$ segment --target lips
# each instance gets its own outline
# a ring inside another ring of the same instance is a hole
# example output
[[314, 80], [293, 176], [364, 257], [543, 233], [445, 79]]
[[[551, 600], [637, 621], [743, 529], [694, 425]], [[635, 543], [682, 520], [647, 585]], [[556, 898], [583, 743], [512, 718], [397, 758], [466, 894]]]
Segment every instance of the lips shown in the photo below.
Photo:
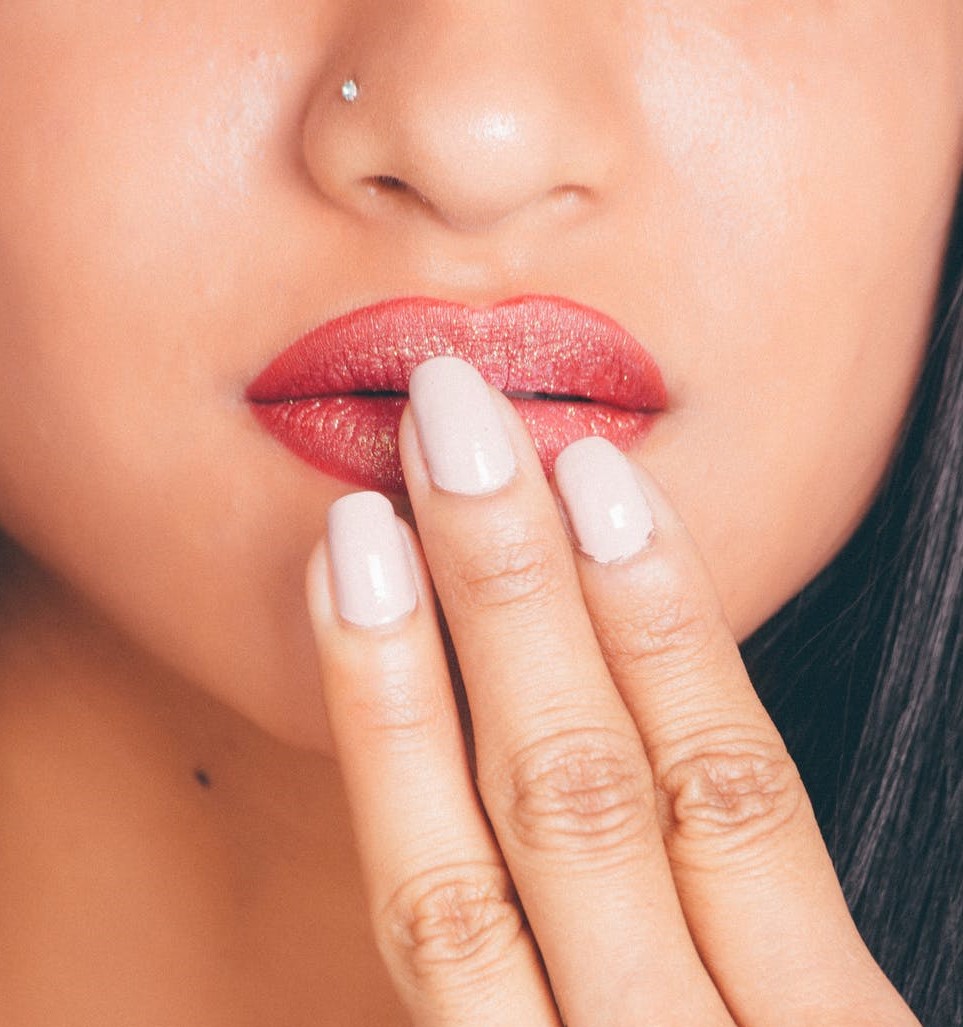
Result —
[[655, 361], [630, 334], [607, 316], [571, 301], [550, 297], [524, 297], [483, 309], [422, 298], [397, 299], [357, 310], [315, 328], [284, 351], [250, 384], [246, 396], [257, 419], [274, 437], [318, 470], [362, 487], [400, 493], [405, 489], [397, 448], [397, 428], [406, 401], [409, 375], [418, 364], [435, 355], [455, 355], [473, 364], [490, 383], [509, 395], [526, 424], [547, 472], [565, 445], [587, 435], [602, 435], [624, 450], [645, 434], [666, 403], [665, 387]]

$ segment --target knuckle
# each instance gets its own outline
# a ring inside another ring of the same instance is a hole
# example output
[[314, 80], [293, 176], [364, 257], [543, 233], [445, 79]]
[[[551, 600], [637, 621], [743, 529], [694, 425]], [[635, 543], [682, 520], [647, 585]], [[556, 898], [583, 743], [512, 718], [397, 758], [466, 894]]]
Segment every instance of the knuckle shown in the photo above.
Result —
[[676, 840], [698, 843], [708, 841], [713, 843], [714, 852], [721, 845], [726, 850], [750, 849], [781, 831], [806, 805], [805, 792], [794, 763], [781, 744], [764, 743], [738, 749], [731, 747], [707, 748], [674, 764], [659, 779], [659, 789], [666, 797], [671, 816], [670, 831]]
[[440, 729], [451, 714], [442, 689], [432, 687], [414, 661], [412, 653], [399, 642], [400, 653], [379, 654], [382, 658], [365, 661], [351, 676], [354, 686], [345, 700], [346, 713], [355, 731], [359, 730], [377, 737], [403, 736], [420, 737]]
[[520, 843], [529, 849], [583, 858], [587, 855], [613, 861], [636, 857], [647, 828], [654, 823], [654, 804], [648, 800], [644, 762], [639, 745], [613, 732], [573, 730], [541, 740], [515, 756], [507, 772], [508, 820]]
[[356, 728], [378, 738], [404, 738], [421, 739], [438, 731], [449, 715], [448, 709], [439, 695], [413, 691], [408, 681], [397, 681], [387, 680], [376, 690], [369, 690], [367, 694], [358, 695], [350, 703], [348, 714]]
[[495, 609], [510, 605], [538, 604], [554, 595], [557, 590], [561, 570], [559, 557], [553, 547], [546, 542], [531, 538], [515, 538], [505, 540], [494, 539], [459, 560], [455, 569], [455, 580], [465, 601], [473, 607], [481, 609]]
[[381, 918], [380, 944], [390, 962], [399, 965], [405, 979], [423, 990], [442, 988], [451, 984], [463, 986], [482, 982], [495, 976], [524, 930], [524, 921], [506, 870], [494, 864], [461, 864], [432, 870], [403, 884], [387, 902]]
[[647, 670], [658, 669], [663, 673], [703, 667], [711, 662], [718, 634], [717, 614], [706, 606], [680, 585], [679, 587], [659, 588], [642, 597], [625, 612], [612, 616], [597, 629], [601, 647], [611, 665], [628, 671], [644, 666]]

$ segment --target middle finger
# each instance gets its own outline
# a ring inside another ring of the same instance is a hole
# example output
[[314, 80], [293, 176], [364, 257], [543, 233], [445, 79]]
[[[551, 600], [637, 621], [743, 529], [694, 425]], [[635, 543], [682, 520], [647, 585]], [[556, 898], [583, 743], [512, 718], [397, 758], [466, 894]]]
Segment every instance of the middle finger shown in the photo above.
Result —
[[471, 709], [476, 746], [479, 789], [545, 962], [563, 1015], [569, 1024], [618, 1022], [644, 1015], [661, 1023], [732, 1024], [691, 942], [675, 891], [656, 815], [650, 771], [636, 727], [613, 685], [583, 601], [569, 542], [531, 441], [509, 403], [464, 362], [443, 356], [418, 367], [410, 382], [411, 407], [402, 421], [399, 439], [407, 485], [428, 563], [454, 642]]

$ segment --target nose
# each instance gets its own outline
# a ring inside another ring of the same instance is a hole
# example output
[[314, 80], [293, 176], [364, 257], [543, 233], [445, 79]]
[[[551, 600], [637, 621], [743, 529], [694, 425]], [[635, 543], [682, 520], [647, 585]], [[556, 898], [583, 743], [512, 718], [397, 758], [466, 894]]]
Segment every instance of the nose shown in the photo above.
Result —
[[[604, 189], [618, 160], [616, 136], [607, 126], [606, 115], [615, 105], [613, 77], [591, 22], [592, 4], [534, 0], [487, 0], [477, 3], [460, 0], [370, 0], [352, 5], [351, 39], [339, 40], [314, 92], [304, 123], [304, 160], [317, 188], [330, 201], [359, 215], [393, 217], [401, 211], [432, 217], [458, 231], [483, 232], [522, 212], [551, 214], [591, 201]], [[357, 85], [356, 96], [341, 88], [346, 81]]]

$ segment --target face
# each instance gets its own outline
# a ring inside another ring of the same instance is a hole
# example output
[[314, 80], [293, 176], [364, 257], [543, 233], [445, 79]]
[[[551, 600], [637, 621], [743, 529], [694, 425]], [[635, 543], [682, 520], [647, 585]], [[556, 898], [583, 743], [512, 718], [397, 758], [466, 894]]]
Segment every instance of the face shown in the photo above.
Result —
[[[852, 533], [884, 474], [920, 365], [961, 161], [963, 16], [956, 0], [714, 3], [707, 0], [507, 3], [178, 0], [73, 4], [6, 0], [0, 14], [0, 526], [153, 656], [285, 740], [315, 746], [323, 738], [314, 657], [302, 592], [303, 566], [333, 500], [353, 487], [302, 462], [261, 428], [243, 397], [256, 374], [306, 330], [346, 311], [391, 297], [419, 295], [484, 307], [524, 293], [560, 295], [603, 311], [635, 335], [661, 366], [669, 405], [630, 454], [660, 477], [704, 552], [736, 634], [743, 638], [816, 574]], [[358, 103], [344, 103], [339, 88], [350, 77], [363, 89]]]

